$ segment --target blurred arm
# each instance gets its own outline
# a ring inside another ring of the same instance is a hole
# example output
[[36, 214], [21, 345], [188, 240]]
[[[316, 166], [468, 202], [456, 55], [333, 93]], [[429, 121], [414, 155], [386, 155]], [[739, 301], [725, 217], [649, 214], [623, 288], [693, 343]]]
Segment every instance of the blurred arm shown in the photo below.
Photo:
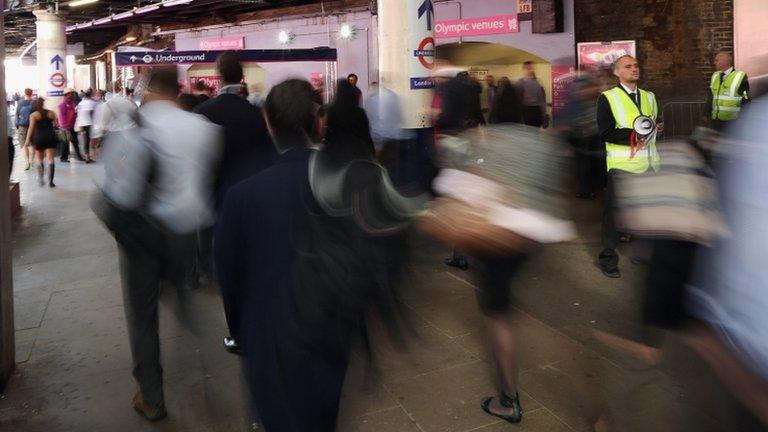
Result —
[[630, 137], [633, 129], [625, 128], [616, 128], [615, 120], [608, 101], [605, 95], [600, 95], [597, 107], [597, 116], [598, 130], [602, 141], [617, 144], [629, 145]]

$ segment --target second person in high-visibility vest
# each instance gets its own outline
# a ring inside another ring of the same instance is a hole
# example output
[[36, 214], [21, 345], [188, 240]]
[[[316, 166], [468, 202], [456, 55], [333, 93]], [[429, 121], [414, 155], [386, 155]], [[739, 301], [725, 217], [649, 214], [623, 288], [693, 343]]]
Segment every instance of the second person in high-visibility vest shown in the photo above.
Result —
[[749, 83], [747, 75], [742, 71], [734, 69], [733, 62], [733, 57], [729, 52], [721, 51], [715, 56], [714, 63], [717, 70], [712, 74], [710, 87], [711, 127], [720, 131], [729, 123], [738, 118], [743, 104], [749, 102]]
[[660, 161], [654, 138], [648, 139], [636, 134], [633, 128], [634, 120], [642, 114], [656, 120], [658, 113], [658, 105], [654, 93], [639, 88], [640, 68], [637, 60], [628, 54], [619, 58], [614, 64], [613, 72], [620, 82], [617, 86], [602, 93], [598, 99], [597, 114], [598, 129], [601, 139], [605, 144], [606, 154], [606, 167], [608, 175], [602, 230], [602, 250], [599, 256], [599, 265], [604, 275], [613, 278], [621, 277], [618, 266], [619, 258], [616, 252], [620, 237], [615, 225], [615, 176], [619, 171], [638, 174], [650, 170], [658, 170]]

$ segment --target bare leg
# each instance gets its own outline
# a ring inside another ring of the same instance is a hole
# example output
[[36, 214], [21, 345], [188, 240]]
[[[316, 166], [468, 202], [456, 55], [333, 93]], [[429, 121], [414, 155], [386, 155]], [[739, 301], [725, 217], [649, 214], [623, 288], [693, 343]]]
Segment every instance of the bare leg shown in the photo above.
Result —
[[729, 390], [757, 417], [766, 425], [768, 425], [768, 382], [749, 369], [720, 339], [716, 333], [702, 324], [687, 330], [683, 333], [684, 341], [696, 351], [709, 365]]
[[502, 400], [504, 394], [509, 398], [516, 398], [519, 367], [518, 350], [518, 341], [513, 327], [509, 320], [507, 313], [494, 313], [488, 316], [488, 327], [489, 337], [496, 364], [499, 377], [501, 381], [502, 396], [491, 398], [487, 405], [487, 409], [493, 414], [505, 416], [516, 416], [519, 411], [519, 405], [511, 405]]

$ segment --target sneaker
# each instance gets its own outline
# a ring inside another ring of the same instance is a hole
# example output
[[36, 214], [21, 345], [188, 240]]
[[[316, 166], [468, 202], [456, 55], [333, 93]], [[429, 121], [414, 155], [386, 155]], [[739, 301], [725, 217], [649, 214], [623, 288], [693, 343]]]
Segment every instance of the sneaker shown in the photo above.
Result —
[[241, 351], [239, 345], [235, 339], [235, 338], [231, 337], [224, 337], [223, 342], [224, 347], [226, 351], [232, 354], [239, 355], [241, 355]]
[[164, 402], [160, 402], [158, 405], [152, 406], [146, 403], [143, 399], [142, 393], [138, 390], [133, 399], [132, 405], [135, 411], [144, 416], [148, 420], [153, 422], [161, 420], [167, 416], [167, 412], [164, 406]]

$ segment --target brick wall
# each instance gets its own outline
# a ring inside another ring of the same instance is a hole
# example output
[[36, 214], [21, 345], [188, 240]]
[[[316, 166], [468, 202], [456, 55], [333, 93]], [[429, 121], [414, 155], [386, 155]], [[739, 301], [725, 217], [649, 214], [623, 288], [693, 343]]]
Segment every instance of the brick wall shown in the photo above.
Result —
[[674, 99], [687, 100], [706, 98], [710, 78], [713, 71], [712, 58], [719, 49], [733, 50], [733, 0], [624, 0], [620, 1], [596, 0], [575, 0], [575, 36], [577, 42], [585, 42], [634, 39], [637, 43], [638, 58], [642, 69], [642, 86], [654, 91], [664, 102]]

